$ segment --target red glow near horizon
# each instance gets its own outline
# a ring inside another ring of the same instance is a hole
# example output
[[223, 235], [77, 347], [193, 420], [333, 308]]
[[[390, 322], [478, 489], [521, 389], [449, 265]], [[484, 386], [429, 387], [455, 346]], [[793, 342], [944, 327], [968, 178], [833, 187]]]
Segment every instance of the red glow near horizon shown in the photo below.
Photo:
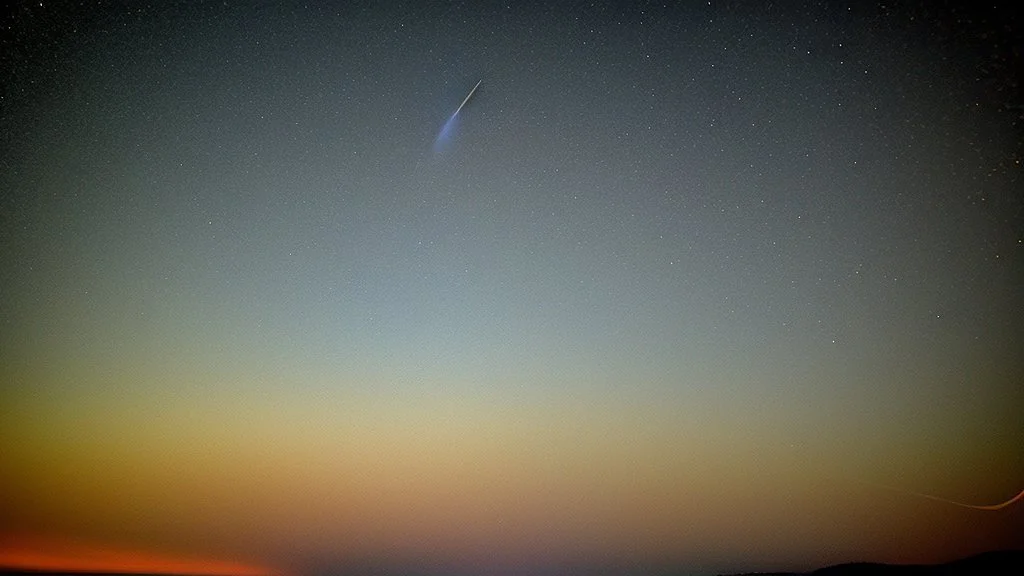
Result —
[[0, 568], [26, 570], [73, 572], [134, 573], [159, 574], [185, 574], [199, 576], [279, 576], [281, 572], [265, 566], [228, 560], [180, 556], [155, 552], [56, 540], [4, 537], [0, 542]]

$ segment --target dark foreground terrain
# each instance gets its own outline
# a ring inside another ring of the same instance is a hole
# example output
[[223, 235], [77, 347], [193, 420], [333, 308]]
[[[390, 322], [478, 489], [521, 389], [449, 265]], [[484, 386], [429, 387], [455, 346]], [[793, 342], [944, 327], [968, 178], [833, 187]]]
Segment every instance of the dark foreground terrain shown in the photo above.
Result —
[[931, 576], [1024, 576], [1024, 550], [988, 552], [943, 564], [931, 565], [901, 565], [870, 563], [856, 563], [842, 564], [823, 568], [807, 573], [749, 573], [749, 576], [756, 574], [760, 576]]
[[[932, 565], [902, 565], [871, 563], [851, 563], [825, 567], [809, 572], [751, 572], [729, 576], [978, 576], [1024, 576], [1024, 550], [1010, 550], [989, 552], [942, 564]], [[166, 574], [140, 574], [60, 571], [11, 570], [0, 567], [0, 576], [191, 576], [187, 574], [170, 575]]]

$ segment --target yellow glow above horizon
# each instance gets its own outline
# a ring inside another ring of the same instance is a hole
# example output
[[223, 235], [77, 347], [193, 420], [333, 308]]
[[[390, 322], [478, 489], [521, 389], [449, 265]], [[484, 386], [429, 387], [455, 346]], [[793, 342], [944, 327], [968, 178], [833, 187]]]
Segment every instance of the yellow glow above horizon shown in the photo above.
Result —
[[[921, 529], [936, 512], [913, 501], [901, 502], [856, 482], [849, 474], [855, 449], [818, 457], [818, 461], [780, 444], [753, 412], [745, 429], [735, 429], [716, 420], [713, 401], [692, 412], [654, 396], [638, 400], [610, 393], [581, 400], [569, 393], [537, 395], [456, 394], [309, 396], [281, 393], [257, 400], [204, 396], [155, 401], [126, 395], [77, 401], [78, 410], [26, 402], [18, 412], [35, 417], [8, 423], [6, 479], [27, 499], [14, 506], [26, 524], [88, 535], [170, 532], [183, 545], [208, 538], [232, 549], [259, 550], [267, 559], [286, 558], [296, 549], [356, 558], [392, 553], [430, 560], [501, 555], [512, 557], [638, 557], [676, 559], [714, 555], [714, 541], [731, 542], [747, 533], [752, 552], [824, 535], [860, 546], [887, 547], [878, 531]], [[896, 502], [905, 514], [895, 520], [879, 513], [879, 503]], [[949, 478], [949, 487], [967, 487], [970, 478]], [[856, 471], [870, 480], [877, 466]]]

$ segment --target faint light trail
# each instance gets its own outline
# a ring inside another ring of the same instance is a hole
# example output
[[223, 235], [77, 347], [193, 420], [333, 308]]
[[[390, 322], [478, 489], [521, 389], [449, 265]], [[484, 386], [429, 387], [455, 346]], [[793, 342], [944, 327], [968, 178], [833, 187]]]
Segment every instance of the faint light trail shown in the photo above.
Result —
[[961, 502], [940, 497], [935, 495], [903, 489], [887, 485], [862, 480], [861, 482], [872, 486], [907, 495], [915, 496], [965, 508], [977, 510], [990, 511], [996, 511], [1004, 509], [1024, 499], [1024, 490], [1008, 500], [997, 504], [987, 505], [980, 505]]

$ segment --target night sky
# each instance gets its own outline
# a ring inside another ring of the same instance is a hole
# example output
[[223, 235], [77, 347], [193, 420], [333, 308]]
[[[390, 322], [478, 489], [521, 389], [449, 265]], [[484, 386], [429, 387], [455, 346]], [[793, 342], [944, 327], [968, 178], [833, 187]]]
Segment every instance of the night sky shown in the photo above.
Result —
[[980, 505], [1004, 502], [1024, 489], [1024, 124], [1020, 19], [1007, 7], [965, 9], [955, 3], [781, 2], [588, 3], [208, 2], [53, 3], [20, 2], [4, 16], [0, 54], [0, 538], [0, 563], [143, 568], [182, 562], [296, 574], [706, 574], [725, 571], [807, 569], [842, 561], [935, 562], [1024, 543], [1024, 504], [983, 512], [928, 497]]

